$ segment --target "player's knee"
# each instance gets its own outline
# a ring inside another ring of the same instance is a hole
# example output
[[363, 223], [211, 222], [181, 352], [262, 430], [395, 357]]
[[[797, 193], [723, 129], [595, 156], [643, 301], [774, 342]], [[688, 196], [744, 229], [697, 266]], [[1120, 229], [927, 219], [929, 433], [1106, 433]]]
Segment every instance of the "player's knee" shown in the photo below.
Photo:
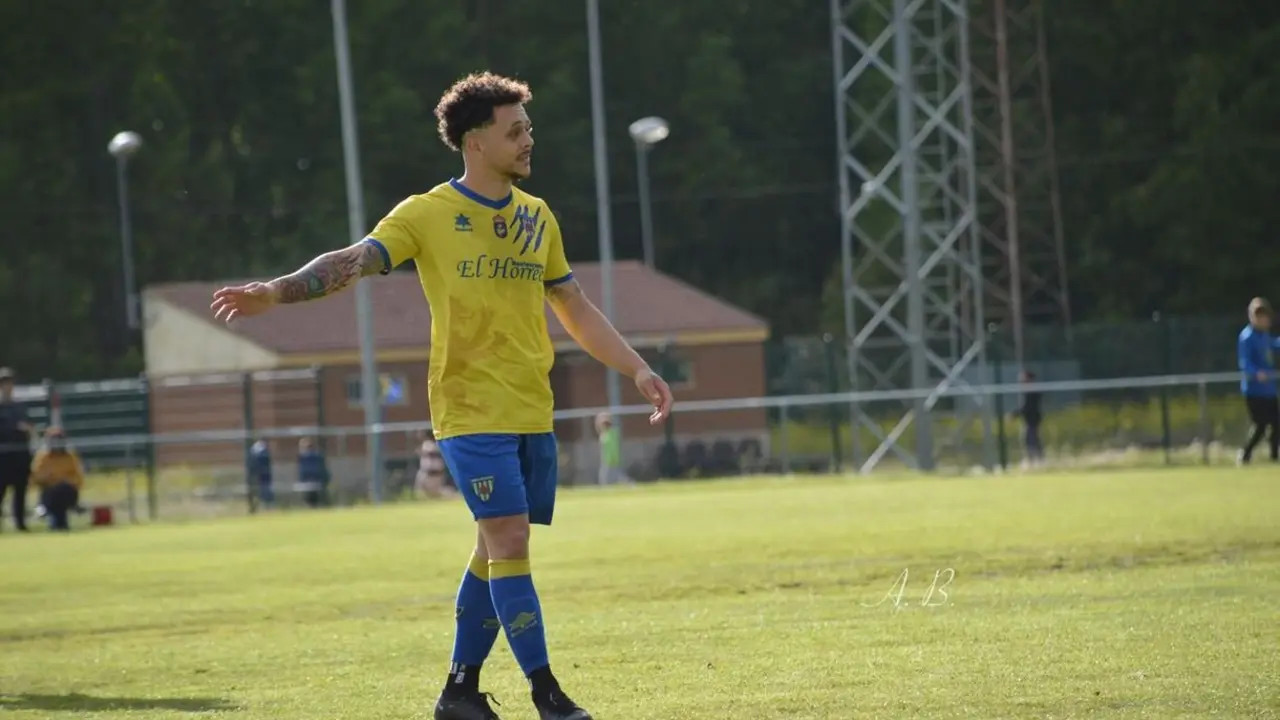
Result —
[[484, 519], [479, 521], [481, 539], [479, 544], [483, 544], [489, 558], [494, 560], [523, 559], [529, 557], [529, 548], [530, 528], [527, 515]]
[[483, 532], [477, 529], [477, 535], [474, 553], [474, 555], [478, 560], [487, 562], [490, 556], [489, 555], [485, 541]]

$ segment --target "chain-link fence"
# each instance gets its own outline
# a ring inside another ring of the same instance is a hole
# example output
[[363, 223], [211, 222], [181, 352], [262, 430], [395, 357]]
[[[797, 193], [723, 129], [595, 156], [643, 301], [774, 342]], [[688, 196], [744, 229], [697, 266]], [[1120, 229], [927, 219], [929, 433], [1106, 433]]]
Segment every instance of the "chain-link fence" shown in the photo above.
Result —
[[[1076, 326], [1071, 333], [1042, 328], [1029, 328], [1022, 364], [1014, 362], [1011, 341], [996, 330], [987, 338], [985, 366], [973, 365], [959, 381], [911, 393], [904, 378], [860, 376], [853, 386], [844, 343], [829, 336], [780, 339], [765, 346], [765, 396], [741, 398], [723, 394], [708, 400], [680, 397], [679, 412], [664, 427], [649, 427], [644, 407], [619, 412], [624, 443], [621, 475], [638, 480], [788, 472], [868, 471], [926, 466], [945, 472], [1044, 463], [1055, 467], [1233, 461], [1249, 426], [1239, 391], [1232, 346], [1240, 324], [1226, 318], [1156, 319], [1145, 323]], [[362, 425], [358, 377], [351, 368], [306, 368], [278, 371], [26, 386], [15, 395], [37, 428], [62, 425], [89, 472], [85, 503], [109, 506], [127, 520], [249, 512], [268, 502], [278, 508], [308, 501], [302, 456], [320, 455], [330, 480], [327, 500], [333, 504], [413, 497], [419, 447], [430, 429], [425, 402], [407, 402], [402, 374], [386, 373], [382, 386], [388, 421], [378, 428], [383, 446], [382, 468], [375, 475], [366, 452], [368, 432]], [[598, 481], [600, 450], [593, 421], [600, 408], [565, 408], [557, 413], [556, 430], [561, 446], [561, 482], [567, 486]], [[1040, 387], [1029, 414], [1025, 388]], [[922, 415], [913, 400], [928, 394]]]
[[[937, 472], [949, 474], [1042, 467], [1060, 469], [1233, 463], [1250, 426], [1236, 373], [1213, 374], [980, 385], [954, 389], [923, 416], [908, 416], [902, 433], [892, 434], [894, 426], [904, 422], [901, 409], [914, 392], [833, 393], [688, 402], [664, 425], [653, 427], [647, 423], [648, 407], [614, 408], [623, 432], [621, 477], [636, 482], [761, 474], [893, 471], [918, 467], [917, 436], [926, 425], [934, 439], [932, 461]], [[416, 449], [430, 429], [426, 422], [394, 423], [377, 428], [387, 452], [376, 489], [365, 451], [369, 432], [362, 426], [320, 426], [301, 413], [294, 424], [156, 433], [88, 436], [72, 439], [85, 458], [152, 457], [151, 464], [123, 465], [90, 460], [83, 504], [112, 507], [122, 520], [253, 512], [267, 502], [280, 509], [309, 503], [299, 445], [305, 438], [324, 458], [328, 481], [326, 502], [335, 504], [412, 499], [418, 464]], [[602, 408], [558, 411], [555, 429], [560, 443], [560, 482], [565, 486], [598, 484], [601, 454], [593, 422]], [[243, 410], [234, 384], [220, 401], [210, 397], [203, 406], [229, 414]], [[1269, 453], [1265, 440], [1256, 457], [1264, 461]], [[269, 489], [263, 490], [263, 469], [269, 471]]]

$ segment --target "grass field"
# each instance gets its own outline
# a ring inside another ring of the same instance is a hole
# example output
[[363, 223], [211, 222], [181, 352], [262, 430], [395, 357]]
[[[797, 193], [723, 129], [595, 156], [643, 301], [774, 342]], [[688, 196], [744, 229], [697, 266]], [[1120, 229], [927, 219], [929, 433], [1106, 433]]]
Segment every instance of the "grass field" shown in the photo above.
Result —
[[[554, 664], [570, 692], [602, 720], [826, 718], [1270, 718], [1280, 716], [1280, 472], [1264, 467], [1248, 471], [1189, 469], [1011, 477], [883, 480], [802, 478], [564, 492], [555, 527], [534, 534], [535, 573], [546, 614]], [[285, 720], [427, 718], [447, 664], [452, 632], [452, 596], [474, 532], [459, 504], [434, 504], [285, 514], [48, 535], [0, 536], [0, 715], [16, 718], [185, 718], [202, 712], [234, 718]], [[515, 663], [501, 640], [483, 678], [507, 720], [535, 717]]]

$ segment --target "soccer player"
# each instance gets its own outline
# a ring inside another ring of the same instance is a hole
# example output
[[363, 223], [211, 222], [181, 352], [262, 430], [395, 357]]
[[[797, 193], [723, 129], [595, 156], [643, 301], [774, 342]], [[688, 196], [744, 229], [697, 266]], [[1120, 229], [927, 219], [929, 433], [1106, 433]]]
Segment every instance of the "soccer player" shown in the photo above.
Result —
[[1252, 300], [1248, 308], [1249, 324], [1239, 333], [1237, 347], [1239, 368], [1242, 373], [1241, 386], [1252, 426], [1250, 434], [1237, 459], [1241, 465], [1250, 463], [1254, 449], [1269, 430], [1270, 456], [1272, 461], [1280, 460], [1280, 401], [1277, 396], [1277, 381], [1274, 354], [1280, 343], [1270, 335], [1272, 312], [1269, 302], [1259, 296]]
[[444, 143], [463, 155], [464, 175], [400, 202], [361, 243], [321, 255], [289, 276], [215, 291], [212, 307], [216, 317], [230, 321], [268, 311], [272, 306], [319, 299], [351, 286], [364, 276], [387, 272], [409, 259], [414, 261], [432, 316], [428, 385], [432, 421], [442, 454], [479, 527], [476, 545], [458, 591], [452, 664], [434, 714], [436, 720], [497, 720], [479, 686], [479, 673], [501, 629], [530, 684], [534, 703], [542, 720], [590, 720], [591, 716], [564, 693], [550, 668], [541, 608], [531, 575], [529, 555], [530, 524], [551, 524], [557, 483], [557, 447], [552, 431], [553, 398], [548, 377], [554, 356], [545, 321], [544, 297], [571, 336], [594, 358], [633, 379], [640, 393], [655, 406], [649, 422], [662, 423], [673, 407], [670, 389], [584, 295], [566, 260], [557, 219], [544, 201], [514, 186], [531, 174], [532, 126], [524, 106], [533, 98], [527, 84], [486, 72], [462, 78], [443, 95], [434, 111]]

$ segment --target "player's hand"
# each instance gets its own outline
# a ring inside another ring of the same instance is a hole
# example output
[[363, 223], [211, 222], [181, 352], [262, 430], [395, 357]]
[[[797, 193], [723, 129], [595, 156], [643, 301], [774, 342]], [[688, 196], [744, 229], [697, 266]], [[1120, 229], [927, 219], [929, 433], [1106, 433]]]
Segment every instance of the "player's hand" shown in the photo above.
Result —
[[215, 318], [230, 323], [238, 318], [259, 315], [272, 307], [277, 301], [275, 288], [267, 283], [255, 282], [240, 286], [226, 287], [215, 291], [211, 305]]
[[650, 415], [649, 420], [652, 425], [656, 425], [664, 421], [670, 414], [674, 400], [671, 391], [667, 383], [649, 368], [645, 368], [635, 375], [634, 381], [638, 390], [655, 408], [654, 412]]
[[1265, 382], [1269, 381], [1270, 377], [1269, 373], [1266, 371], [1259, 371], [1257, 374], [1257, 381], [1266, 383]]

